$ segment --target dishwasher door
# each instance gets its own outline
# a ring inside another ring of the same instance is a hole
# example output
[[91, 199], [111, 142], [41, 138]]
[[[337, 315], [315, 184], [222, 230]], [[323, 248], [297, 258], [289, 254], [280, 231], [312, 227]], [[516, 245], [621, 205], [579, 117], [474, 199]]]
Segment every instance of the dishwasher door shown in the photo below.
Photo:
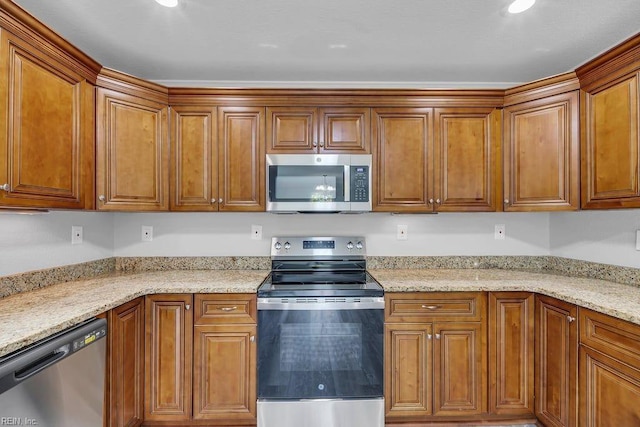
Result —
[[94, 319], [27, 348], [7, 358], [0, 359], [0, 425], [36, 425], [40, 427], [103, 427], [106, 342], [107, 325], [105, 319]]

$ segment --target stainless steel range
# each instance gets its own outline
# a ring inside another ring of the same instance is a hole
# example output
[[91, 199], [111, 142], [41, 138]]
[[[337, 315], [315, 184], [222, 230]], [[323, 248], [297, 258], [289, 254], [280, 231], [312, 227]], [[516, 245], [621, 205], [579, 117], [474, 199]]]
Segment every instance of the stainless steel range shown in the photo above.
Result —
[[384, 427], [383, 362], [384, 300], [382, 287], [366, 272], [366, 245], [364, 237], [281, 237], [272, 239], [272, 272], [258, 290], [258, 427]]

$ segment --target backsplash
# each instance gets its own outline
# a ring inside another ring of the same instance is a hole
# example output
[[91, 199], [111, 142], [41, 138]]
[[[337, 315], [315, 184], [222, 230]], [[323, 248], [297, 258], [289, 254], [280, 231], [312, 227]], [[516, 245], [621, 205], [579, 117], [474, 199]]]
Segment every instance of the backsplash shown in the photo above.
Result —
[[[15, 294], [49, 286], [54, 284], [90, 278], [102, 275], [118, 273], [122, 274], [155, 271], [186, 270], [265, 270], [265, 276], [270, 267], [270, 257], [247, 257], [124, 257], [108, 258], [65, 266], [0, 277], [0, 298]], [[368, 269], [494, 269], [529, 271], [605, 280], [640, 287], [640, 269], [591, 262], [550, 256], [398, 256], [371, 256], [367, 258]]]

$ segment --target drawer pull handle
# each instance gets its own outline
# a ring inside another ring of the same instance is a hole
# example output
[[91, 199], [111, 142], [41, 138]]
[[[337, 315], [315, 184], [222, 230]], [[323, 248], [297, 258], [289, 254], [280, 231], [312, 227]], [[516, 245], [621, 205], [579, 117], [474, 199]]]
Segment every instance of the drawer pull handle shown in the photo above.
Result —
[[567, 316], [567, 319], [569, 323], [571, 323], [575, 321], [576, 319], [576, 318], [571, 316]]
[[422, 308], [430, 310], [436, 310], [442, 308], [442, 306], [438, 305], [422, 305]]
[[235, 307], [220, 307], [219, 310], [227, 312], [233, 311], [237, 309], [237, 306], [233, 306]]

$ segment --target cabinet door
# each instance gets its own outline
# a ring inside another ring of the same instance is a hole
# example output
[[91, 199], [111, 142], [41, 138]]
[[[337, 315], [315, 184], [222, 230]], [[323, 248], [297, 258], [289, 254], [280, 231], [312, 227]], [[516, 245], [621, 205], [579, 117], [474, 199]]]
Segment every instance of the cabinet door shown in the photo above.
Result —
[[109, 409], [109, 427], [130, 427], [139, 426], [143, 420], [144, 382], [144, 298], [138, 298], [110, 311], [108, 316], [109, 342], [109, 379], [108, 383]]
[[583, 116], [583, 125], [582, 208], [640, 207], [640, 190], [639, 186], [640, 172], [639, 152], [640, 142], [639, 132], [640, 122], [640, 109], [639, 74], [635, 73], [590, 93], [585, 93], [582, 98]]
[[577, 210], [579, 203], [580, 152], [579, 147], [579, 114], [578, 95], [575, 91], [504, 108], [504, 207], [505, 211], [562, 210]]
[[192, 303], [192, 295], [159, 295], [146, 296], [145, 303], [145, 315], [146, 335], [145, 358], [145, 421], [182, 421], [191, 419], [192, 405], [192, 337], [193, 330]]
[[94, 88], [82, 76], [26, 44], [6, 31], [2, 31], [0, 50], [0, 98], [4, 101], [0, 112], [0, 205], [9, 206], [76, 209], [89, 209], [93, 208], [94, 186]]
[[434, 331], [434, 416], [467, 415], [485, 413], [487, 409], [486, 384], [486, 330], [481, 322], [468, 323], [435, 323]]
[[317, 131], [317, 109], [312, 107], [270, 107], [266, 109], [267, 121], [267, 152], [275, 154], [279, 153], [283, 154], [288, 153], [316, 153], [318, 144]]
[[439, 108], [434, 110], [435, 124], [435, 202], [437, 211], [496, 211], [496, 170], [500, 151], [500, 112], [489, 108]]
[[173, 140], [171, 158], [171, 183], [170, 206], [171, 210], [192, 211], [217, 211], [218, 187], [218, 156], [216, 140], [216, 107], [198, 107], [176, 106], [172, 108], [172, 128]]
[[194, 419], [218, 420], [226, 425], [242, 422], [256, 423], [256, 346], [255, 342], [256, 328], [255, 324], [251, 325], [233, 324], [235, 325], [217, 325], [195, 326], [194, 334]]
[[490, 392], [490, 412], [494, 414], [509, 415], [531, 415], [534, 410], [534, 297], [532, 293], [518, 292], [498, 292], [489, 294], [489, 371], [491, 387]]
[[321, 153], [334, 153], [338, 154], [342, 153], [365, 154], [370, 153], [370, 108], [344, 108], [336, 107], [334, 108], [321, 108], [319, 111], [320, 120], [319, 137], [319, 149]]
[[385, 327], [385, 410], [387, 419], [401, 419], [405, 417], [418, 417], [432, 414], [432, 378], [433, 362], [432, 357], [433, 351], [432, 324], [392, 324], [388, 323]]
[[407, 212], [416, 211], [428, 212], [433, 210], [433, 203], [429, 200], [432, 193], [433, 160], [432, 123], [432, 110], [428, 108], [396, 108], [392, 109], [373, 109], [373, 166], [374, 170], [373, 197], [373, 211]]
[[536, 339], [535, 360], [536, 382], [535, 410], [537, 418], [547, 426], [560, 427], [577, 426], [577, 369], [578, 337], [577, 306], [548, 297], [537, 295], [536, 300]]
[[585, 427], [603, 427], [636, 426], [640, 425], [640, 371], [605, 355], [588, 347], [581, 345], [579, 350], [580, 380], [579, 396], [580, 406], [579, 425]]
[[168, 109], [166, 105], [102, 88], [97, 89], [97, 178], [98, 210], [122, 210], [149, 211], [168, 210], [169, 147], [167, 136], [167, 113]]
[[266, 206], [265, 197], [265, 160], [264, 123], [264, 108], [242, 107], [218, 107], [219, 181], [219, 211], [264, 211]]

